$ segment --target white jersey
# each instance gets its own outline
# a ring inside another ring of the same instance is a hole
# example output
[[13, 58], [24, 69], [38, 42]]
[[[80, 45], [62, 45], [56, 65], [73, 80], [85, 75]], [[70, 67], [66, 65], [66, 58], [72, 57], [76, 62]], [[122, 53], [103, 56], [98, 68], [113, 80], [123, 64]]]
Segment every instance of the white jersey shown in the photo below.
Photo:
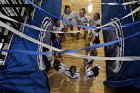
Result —
[[[60, 63], [60, 64], [59, 68], [58, 73], [63, 74], [66, 72], [67, 68], [63, 63]], [[52, 67], [54, 67], [54, 61], [52, 61], [51, 64]]]
[[[85, 65], [88, 64], [92, 63], [94, 60], [95, 59], [85, 59]], [[90, 41], [89, 43], [89, 47], [90, 46], [96, 45], [94, 43]], [[89, 52], [87, 55], [88, 56], [92, 56]], [[93, 50], [92, 48], [91, 50]]]
[[80, 75], [79, 71], [76, 71], [74, 75], [72, 76], [70, 72], [69, 71], [68, 69], [65, 74], [71, 79], [80, 79]]
[[96, 20], [94, 20], [93, 16], [90, 20], [90, 21], [89, 25], [92, 26], [96, 26], [101, 24], [101, 23], [100, 19]]
[[[92, 67], [88, 67], [90, 68], [84, 68], [86, 69], [85, 74], [85, 80], [89, 79], [89, 77], [93, 77], [95, 80], [94, 72], [92, 71]], [[99, 70], [101, 69], [100, 65], [94, 65], [96, 66], [100, 69]]]
[[[85, 65], [88, 64], [92, 63], [94, 60], [95, 59], [85, 59]], [[91, 56], [89, 52], [87, 55], [87, 56]]]
[[85, 76], [87, 77], [94, 76], [94, 72], [92, 71], [92, 67], [90, 67], [86, 69]]
[[[74, 21], [75, 14], [74, 11], [70, 11], [72, 12], [69, 14], [65, 14], [65, 12], [62, 16], [62, 18], [66, 20], [71, 22], [72, 24]], [[67, 24], [67, 23], [66, 22], [66, 24]]]
[[85, 26], [88, 22], [88, 20], [86, 16], [80, 17], [79, 13], [77, 13], [75, 17], [76, 21], [79, 21], [85, 23]]
[[[96, 26], [101, 24], [101, 23], [100, 19], [99, 19], [95, 21], [93, 18], [94, 17], [92, 17], [89, 24], [91, 26], [95, 26], [96, 28]], [[100, 33], [93, 30], [92, 33], [94, 37], [100, 37]]]
[[53, 27], [53, 31], [63, 31], [63, 30], [65, 27], [65, 22], [64, 24], [61, 20], [60, 22], [60, 27], [56, 27], [56, 26]]

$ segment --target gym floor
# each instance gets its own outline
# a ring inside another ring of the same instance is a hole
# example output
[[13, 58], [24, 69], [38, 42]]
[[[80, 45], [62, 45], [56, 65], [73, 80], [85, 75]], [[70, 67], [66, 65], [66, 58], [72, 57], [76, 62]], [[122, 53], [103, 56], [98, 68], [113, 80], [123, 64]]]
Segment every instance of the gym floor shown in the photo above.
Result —
[[[49, 72], [49, 82], [51, 90], [51, 93], [104, 93], [104, 87], [103, 82], [106, 78], [105, 63], [105, 61], [94, 61], [94, 64], [100, 64], [101, 66], [101, 70], [99, 76], [95, 79], [97, 80], [90, 80], [86, 83], [85, 84], [82, 80], [83, 68], [83, 60], [82, 58], [72, 57], [74, 56], [63, 55], [64, 57], [64, 64], [69, 67], [72, 65], [74, 65], [76, 66], [79, 71], [80, 69], [81, 76], [81, 80], [78, 82], [71, 83], [71, 82], [67, 80], [66, 76], [63, 76], [58, 74], [54, 71]], [[96, 12], [97, 12], [101, 13], [101, 1], [99, 0], [63, 0], [62, 9], [62, 13], [65, 5], [69, 5], [71, 8], [75, 13], [79, 11], [80, 8], [85, 8], [87, 11], [87, 17], [89, 18]], [[81, 29], [80, 38], [81, 39], [77, 40], [75, 38], [68, 34], [68, 40], [64, 42], [63, 43], [62, 45], [64, 50], [67, 49], [75, 49], [84, 48], [85, 46], [86, 40], [82, 40], [83, 32]], [[104, 48], [99, 48], [98, 51], [98, 56], [104, 56]], [[101, 39], [100, 37], [101, 43], [103, 43], [103, 38], [101, 33]], [[79, 54], [85, 54], [85, 51], [80, 51]], [[93, 7], [93, 8], [92, 12], [90, 9], [89, 11], [87, 10], [91, 7]], [[74, 29], [77, 30], [76, 26]], [[70, 1], [74, 1], [75, 2], [70, 2]]]

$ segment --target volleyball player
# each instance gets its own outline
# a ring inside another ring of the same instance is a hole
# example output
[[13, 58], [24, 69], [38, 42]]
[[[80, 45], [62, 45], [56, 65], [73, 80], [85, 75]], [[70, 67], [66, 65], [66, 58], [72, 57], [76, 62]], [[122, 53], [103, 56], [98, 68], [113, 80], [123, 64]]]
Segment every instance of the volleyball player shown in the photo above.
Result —
[[[96, 49], [92, 49], [92, 50], [87, 51], [86, 55], [89, 56], [97, 56], [98, 53]], [[89, 64], [92, 64], [94, 60], [95, 59], [89, 59], [85, 58], [84, 60], [84, 64], [85, 66]]]
[[[100, 18], [100, 14], [98, 13], [94, 13], [94, 14], [91, 18], [89, 22], [89, 26], [99, 27], [101, 23]], [[91, 35], [94, 37], [99, 37], [99, 33], [101, 29], [95, 29], [97, 30], [93, 30], [90, 34]]]
[[[61, 43], [63, 42], [59, 35], [57, 34], [52, 34], [51, 38], [52, 42], [52, 46], [59, 49], [62, 49], [62, 47]], [[63, 59], [62, 55], [58, 53], [55, 51], [54, 52], [54, 57], [57, 58], [59, 58], [62, 62], [63, 60]]]
[[[86, 26], [88, 22], [87, 16], [86, 18], [85, 14], [86, 12], [85, 8], [84, 8], [80, 9], [80, 11], [76, 14], [75, 18], [77, 25], [81, 25]], [[86, 37], [88, 33], [88, 31], [84, 31], [84, 34], [83, 39], [86, 39]], [[78, 33], [77, 34], [77, 39], [79, 39], [80, 32]], [[78, 27], [78, 31], [80, 31], [81, 27]], [[83, 30], [85, 30], [84, 27]]]
[[[66, 24], [64, 23], [60, 20], [56, 18], [54, 18], [54, 22], [53, 31], [55, 31], [66, 32], [67, 30]], [[67, 39], [66, 34], [62, 33], [57, 33], [63, 41]]]
[[95, 79], [99, 74], [99, 70], [100, 72], [101, 66], [99, 65], [94, 65], [96, 66], [90, 65], [86, 65], [85, 69], [84, 80], [85, 81], [86, 81], [90, 78], [93, 78], [95, 81]]
[[[72, 23], [74, 23], [74, 19], [75, 15], [74, 11], [73, 11], [69, 8], [71, 7], [67, 5], [65, 6], [64, 15], [63, 13], [62, 18]], [[67, 30], [70, 26], [70, 30], [73, 31], [73, 26], [67, 23], [66, 22], [67, 28]]]
[[51, 65], [57, 72], [61, 74], [65, 74], [65, 73], [67, 69], [67, 68], [60, 60], [55, 58], [51, 63]]
[[80, 80], [80, 72], [78, 71], [77, 70], [76, 66], [71, 66], [66, 72], [67, 77], [68, 75], [69, 80], [77, 79]]

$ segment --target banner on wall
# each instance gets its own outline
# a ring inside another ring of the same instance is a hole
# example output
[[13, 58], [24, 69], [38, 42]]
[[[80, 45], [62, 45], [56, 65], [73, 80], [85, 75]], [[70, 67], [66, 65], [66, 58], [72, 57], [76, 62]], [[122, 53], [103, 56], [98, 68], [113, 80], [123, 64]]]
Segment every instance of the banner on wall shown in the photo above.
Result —
[[[45, 75], [43, 71], [41, 71], [39, 67], [43, 65], [39, 62], [40, 58], [38, 55], [28, 55], [24, 54], [20, 55], [15, 53], [9, 53], [4, 66], [0, 66], [0, 91], [4, 91], [12, 93], [50, 93], [50, 89], [49, 88], [47, 75]], [[38, 46], [38, 45], [23, 38], [17, 35], [14, 35], [13, 40], [11, 45], [11, 49], [18, 50], [40, 51], [42, 51], [42, 47]], [[50, 24], [51, 24], [50, 20], [51, 19], [47, 17], [47, 15], [40, 11], [41, 10], [36, 9], [34, 14], [33, 19], [29, 19], [27, 20], [27, 24], [29, 24], [40, 27], [40, 28], [47, 29]], [[63, 2], [55, 2], [54, 0], [42, 0], [42, 4], [41, 7], [45, 10], [47, 10], [55, 15], [60, 15], [61, 7], [61, 3]], [[46, 35], [49, 36], [49, 33], [41, 33], [38, 31], [32, 31], [35, 30], [27, 27], [25, 27], [23, 33], [41, 41], [48, 44], [50, 43], [48, 38], [49, 37], [45, 37]], [[49, 9], [56, 5], [57, 4], [56, 8], [51, 10]], [[53, 6], [50, 5], [54, 4], [53, 5]], [[57, 9], [58, 11], [55, 10]], [[60, 1], [62, 0], [58, 0]], [[43, 35], [43, 39], [42, 37]], [[48, 40], [46, 40], [47, 38]], [[53, 4], [52, 2], [53, 1]], [[57, 7], [58, 6], [60, 7]]]
[[[106, 61], [107, 80], [103, 83], [109, 87], [130, 87], [136, 89], [140, 88], [140, 74], [139, 69], [140, 71], [139, 65], [140, 67], [140, 62], [136, 61], [132, 62], [116, 61]], [[115, 57], [132, 56], [140, 56], [140, 49], [139, 51], [140, 43], [138, 43], [140, 39], [140, 38], [139, 36], [132, 38], [126, 41], [122, 41], [116, 44], [105, 47], [105, 56], [111, 57]], [[119, 39], [131, 34], [134, 33], [138, 32], [140, 30], [140, 26], [138, 25], [137, 24], [131, 27], [123, 28], [122, 29], [121, 24], [125, 24], [131, 22], [138, 21], [140, 17], [140, 15], [138, 13], [138, 12], [133, 15], [127, 18], [120, 21], [116, 21], [111, 25], [116, 28], [111, 31], [103, 31], [104, 39], [105, 42], [108, 42], [114, 40], [119, 40]], [[113, 7], [105, 5], [102, 5], [102, 21], [103, 25], [106, 23], [110, 22], [112, 20], [116, 20], [123, 17], [124, 16], [130, 12], [138, 7], [140, 7], [136, 5], [134, 8], [134, 5], [124, 6], [113, 6]], [[113, 2], [115, 0], [102, 0], [102, 4], [103, 3]], [[125, 3], [125, 0], [116, 0], [115, 2], [118, 3]], [[126, 0], [127, 1], [129, 0]], [[111, 12], [113, 13], [110, 13]]]

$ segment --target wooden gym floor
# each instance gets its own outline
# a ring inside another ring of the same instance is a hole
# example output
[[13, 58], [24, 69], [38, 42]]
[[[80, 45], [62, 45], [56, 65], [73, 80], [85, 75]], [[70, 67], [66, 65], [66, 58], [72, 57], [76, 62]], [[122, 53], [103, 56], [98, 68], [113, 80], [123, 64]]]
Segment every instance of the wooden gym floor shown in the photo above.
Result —
[[[51, 93], [104, 93], [104, 87], [103, 82], [106, 78], [105, 63], [105, 61], [96, 61], [95, 59], [94, 64], [100, 64], [102, 68], [101, 67], [101, 71], [99, 75], [95, 81], [90, 81], [86, 83], [85, 84], [82, 80], [78, 82], [75, 82], [75, 84], [71, 84], [69, 83], [71, 82], [67, 81], [66, 77], [62, 77], [62, 76], [58, 74], [54, 71], [49, 72], [48, 77], [49, 75], [49, 82], [51, 90]], [[70, 0], [63, 0], [62, 9], [62, 13], [64, 9], [65, 4], [66, 5], [70, 5], [71, 9], [75, 11], [76, 12], [78, 12], [80, 8], [86, 8], [87, 11], [88, 9], [88, 4], [93, 4], [93, 9], [92, 13], [87, 13], [88, 18], [90, 18], [93, 13], [97, 12], [101, 13], [101, 1], [99, 0], [72, 0], [75, 2], [70, 2]], [[78, 40], [76, 40], [69, 35], [68, 36], [68, 40], [63, 43], [63, 49], [75, 49], [84, 48], [85, 46], [86, 41], [82, 39], [81, 39], [83, 34], [81, 30], [80, 39]], [[75, 65], [79, 71], [80, 70], [82, 74], [83, 72], [83, 59], [70, 56], [66, 55], [62, 55], [64, 56], [64, 64], [69, 67], [72, 65]], [[104, 48], [99, 48], [98, 51], [98, 56], [104, 56]], [[103, 36], [101, 36], [101, 43], [103, 43]], [[78, 52], [81, 54], [82, 54], [86, 53], [83, 51]], [[75, 30], [77, 30], [76, 28], [75, 26]]]

